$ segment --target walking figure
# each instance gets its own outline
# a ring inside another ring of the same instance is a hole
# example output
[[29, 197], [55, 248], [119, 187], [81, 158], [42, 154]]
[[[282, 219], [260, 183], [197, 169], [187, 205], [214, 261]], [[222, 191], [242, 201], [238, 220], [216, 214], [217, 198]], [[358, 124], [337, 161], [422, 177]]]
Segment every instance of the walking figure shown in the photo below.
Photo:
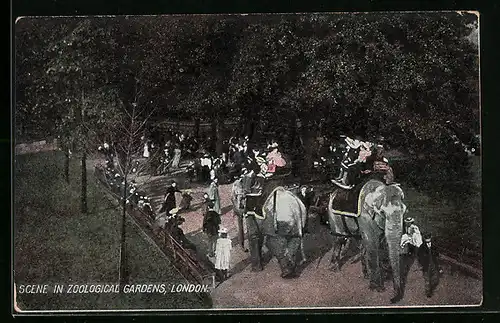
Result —
[[218, 233], [221, 222], [220, 216], [214, 209], [214, 203], [210, 202], [208, 206], [208, 211], [205, 213], [203, 221], [203, 231], [208, 237], [209, 250], [208, 257], [214, 257], [215, 253], [217, 238]]
[[424, 234], [424, 242], [420, 247], [418, 251], [418, 258], [422, 268], [425, 284], [425, 293], [428, 298], [432, 297], [435, 290], [439, 283], [440, 275], [443, 272], [440, 266], [438, 261], [439, 257], [439, 253], [434, 247], [432, 243], [432, 237], [430, 233]]

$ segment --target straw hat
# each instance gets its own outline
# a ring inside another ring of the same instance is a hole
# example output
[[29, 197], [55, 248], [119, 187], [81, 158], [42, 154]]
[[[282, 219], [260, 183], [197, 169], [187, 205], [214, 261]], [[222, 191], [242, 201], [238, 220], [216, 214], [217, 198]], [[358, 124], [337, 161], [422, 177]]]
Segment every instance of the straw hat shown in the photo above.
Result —
[[353, 149], [356, 149], [360, 147], [361, 143], [360, 144], [359, 140], [354, 140], [348, 137], [345, 140], [348, 145]]
[[179, 208], [174, 208], [170, 210], [169, 213], [171, 215], [175, 215], [179, 212]]
[[224, 227], [220, 228], [218, 231], [219, 233], [223, 233], [227, 234], [228, 233], [228, 229]]
[[256, 157], [256, 162], [260, 165], [265, 163], [266, 161], [264, 158], [260, 157]]

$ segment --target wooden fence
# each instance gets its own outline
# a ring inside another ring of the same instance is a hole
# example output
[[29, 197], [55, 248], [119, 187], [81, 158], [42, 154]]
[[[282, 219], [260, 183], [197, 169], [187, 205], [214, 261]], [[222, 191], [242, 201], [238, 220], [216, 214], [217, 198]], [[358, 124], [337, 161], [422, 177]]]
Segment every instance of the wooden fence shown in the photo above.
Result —
[[[131, 218], [141, 229], [160, 249], [184, 278], [191, 283], [195, 284], [210, 285], [213, 289], [215, 286], [215, 271], [213, 265], [206, 262], [199, 258], [196, 252], [184, 248], [168, 231], [164, 230], [156, 225], [150, 216], [135, 204], [131, 202], [127, 210], [128, 214]], [[103, 168], [95, 167], [95, 174], [96, 178], [106, 190], [115, 200], [120, 201], [121, 198], [118, 192], [109, 188], [104, 172]], [[210, 297], [208, 293], [199, 291], [198, 296], [204, 301], [210, 301]]]

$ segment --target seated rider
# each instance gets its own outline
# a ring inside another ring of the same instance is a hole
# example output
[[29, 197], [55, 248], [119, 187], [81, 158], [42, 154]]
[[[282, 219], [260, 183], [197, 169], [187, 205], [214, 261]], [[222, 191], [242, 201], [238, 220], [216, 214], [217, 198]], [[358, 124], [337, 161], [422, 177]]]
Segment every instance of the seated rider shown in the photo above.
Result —
[[264, 158], [260, 157], [256, 157], [256, 161], [260, 166], [260, 171], [257, 175], [253, 176], [252, 184], [250, 190], [250, 192], [246, 194], [247, 199], [246, 202], [247, 211], [247, 215], [253, 215], [260, 214], [259, 208], [260, 209], [262, 205], [263, 191], [266, 183], [266, 179], [273, 175], [267, 172], [268, 167]]
[[343, 155], [341, 165], [340, 172], [339, 176], [332, 181], [337, 185], [341, 187], [346, 189], [350, 189], [354, 186], [352, 182], [353, 172], [353, 166], [357, 165], [361, 143], [358, 139], [353, 139], [346, 137], [345, 141], [347, 144], [346, 149]]
[[286, 162], [282, 155], [278, 150], [278, 143], [274, 141], [271, 145], [271, 151], [268, 153], [266, 158], [268, 163], [268, 168], [267, 172], [271, 173], [275, 173], [279, 174], [282, 173], [282, 169], [286, 166]]
[[367, 159], [367, 165], [366, 169], [363, 173], [370, 173], [374, 175], [384, 182], [388, 185], [394, 183], [394, 176], [392, 168], [389, 164], [388, 159], [384, 157], [384, 150], [383, 146], [379, 144], [376, 148], [373, 154], [370, 155]]

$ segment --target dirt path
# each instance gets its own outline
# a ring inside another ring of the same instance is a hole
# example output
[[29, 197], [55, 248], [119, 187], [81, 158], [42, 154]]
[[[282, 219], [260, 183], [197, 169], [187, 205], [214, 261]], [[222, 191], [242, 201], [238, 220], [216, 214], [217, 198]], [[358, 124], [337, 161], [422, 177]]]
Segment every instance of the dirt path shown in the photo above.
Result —
[[[331, 256], [331, 237], [327, 228], [321, 225], [315, 214], [311, 215], [310, 228], [311, 233], [305, 237], [305, 248], [308, 261], [303, 267], [299, 278], [292, 280], [284, 280], [279, 277], [280, 272], [276, 259], [271, 259], [265, 266], [264, 271], [257, 273], [250, 271], [248, 256], [239, 246], [237, 236], [237, 222], [232, 212], [230, 198], [231, 185], [221, 185], [219, 189], [223, 214], [221, 224], [229, 229], [229, 236], [233, 241], [230, 278], [216, 287], [212, 293], [214, 308], [258, 308], [293, 307], [350, 307], [391, 306], [390, 301], [392, 290], [392, 284], [387, 283], [387, 291], [380, 293], [368, 290], [368, 281], [363, 278], [360, 263], [346, 264], [340, 272], [333, 272], [328, 269]], [[477, 279], [445, 273], [435, 294], [432, 298], [425, 297], [422, 273], [415, 262], [409, 275], [405, 297], [397, 306], [470, 305], [480, 305], [482, 298], [482, 282]], [[201, 230], [203, 217], [201, 203], [206, 186], [191, 187], [193, 197], [192, 210], [181, 214], [187, 221], [181, 226], [187, 237], [196, 244], [201, 253], [207, 253], [206, 237]], [[170, 180], [165, 177], [159, 177], [153, 179], [145, 188], [152, 198], [154, 209], [159, 210], [164, 191]], [[181, 196], [177, 196], [179, 204]]]

